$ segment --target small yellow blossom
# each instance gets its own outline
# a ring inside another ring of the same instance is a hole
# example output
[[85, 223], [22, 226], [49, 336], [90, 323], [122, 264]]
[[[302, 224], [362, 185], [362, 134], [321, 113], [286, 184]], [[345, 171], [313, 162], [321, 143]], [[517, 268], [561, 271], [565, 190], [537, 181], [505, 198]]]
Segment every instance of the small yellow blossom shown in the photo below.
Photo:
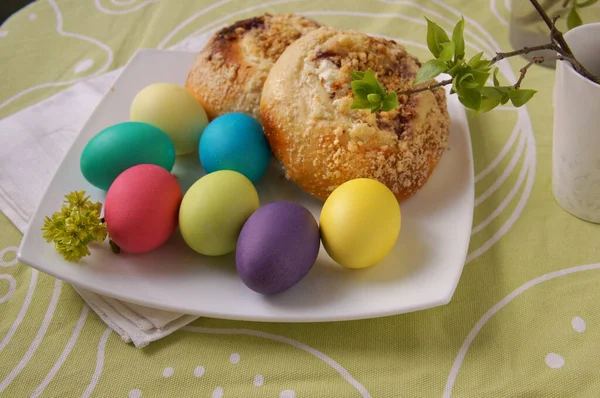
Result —
[[50, 217], [45, 217], [44, 224], [42, 229], [44, 239], [49, 243], [53, 242], [56, 250], [68, 261], [76, 262], [86, 256], [91, 254], [88, 248], [88, 244], [92, 242], [103, 242], [107, 236], [106, 224], [100, 217], [102, 206], [101, 202], [90, 202], [90, 195], [86, 195], [85, 191], [74, 191], [64, 197], [66, 197], [65, 204], [63, 204], [60, 211], [56, 212]]

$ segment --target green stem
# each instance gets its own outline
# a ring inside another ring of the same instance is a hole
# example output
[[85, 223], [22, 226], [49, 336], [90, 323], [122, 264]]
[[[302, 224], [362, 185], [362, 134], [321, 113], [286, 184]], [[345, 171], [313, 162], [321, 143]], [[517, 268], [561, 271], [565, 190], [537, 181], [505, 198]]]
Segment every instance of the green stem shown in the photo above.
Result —
[[416, 89], [409, 90], [401, 92], [398, 92], [397, 95], [407, 95], [416, 93], [430, 90], [434, 88], [445, 86], [451, 84], [452, 84], [453, 80], [452, 79], [449, 79], [427, 86]]
[[109, 237], [109, 244], [113, 253], [118, 254], [119, 254], [121, 250], [119, 246], [111, 239]]

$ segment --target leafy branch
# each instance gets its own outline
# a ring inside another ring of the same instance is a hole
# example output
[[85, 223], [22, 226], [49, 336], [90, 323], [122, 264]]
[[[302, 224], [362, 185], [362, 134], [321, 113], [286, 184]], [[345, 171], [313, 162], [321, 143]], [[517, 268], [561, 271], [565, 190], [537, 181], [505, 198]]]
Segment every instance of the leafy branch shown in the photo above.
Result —
[[369, 69], [365, 72], [355, 71], [350, 73], [352, 81], [351, 85], [353, 90], [355, 99], [351, 105], [351, 109], [370, 109], [373, 114], [380, 110], [389, 111], [397, 107], [399, 104], [396, 93], [392, 91], [388, 94], [377, 80], [376, 76], [372, 70]]
[[[519, 107], [527, 103], [536, 94], [535, 90], [520, 88], [529, 68], [534, 64], [543, 63], [543, 57], [536, 57], [521, 69], [518, 81], [511, 85], [500, 85], [497, 75], [499, 69], [493, 65], [503, 59], [542, 50], [552, 50], [559, 54], [559, 59], [570, 63], [577, 72], [591, 81], [600, 84], [600, 79], [589, 72], [575, 57], [560, 31], [555, 26], [556, 18], [552, 20], [536, 0], [529, 0], [550, 29], [550, 43], [503, 53], [499, 52], [490, 60], [483, 58], [483, 52], [477, 53], [469, 59], [465, 59], [464, 17], [454, 27], [451, 38], [440, 26], [426, 18], [427, 22], [427, 45], [434, 58], [424, 63], [415, 77], [412, 89], [397, 93], [393, 92], [387, 93], [381, 86], [372, 72], [351, 72], [353, 89], [355, 100], [352, 105], [352, 109], [369, 109], [373, 112], [391, 110], [398, 104], [397, 95], [409, 95], [452, 84], [450, 94], [458, 94], [458, 99], [465, 107], [480, 112], [487, 112], [510, 101], [514, 107]], [[447, 74], [452, 78], [418, 87], [443, 73]], [[589, 0], [582, 3], [573, 0], [573, 6], [579, 8], [591, 5], [599, 0]], [[486, 85], [491, 76], [493, 85]]]

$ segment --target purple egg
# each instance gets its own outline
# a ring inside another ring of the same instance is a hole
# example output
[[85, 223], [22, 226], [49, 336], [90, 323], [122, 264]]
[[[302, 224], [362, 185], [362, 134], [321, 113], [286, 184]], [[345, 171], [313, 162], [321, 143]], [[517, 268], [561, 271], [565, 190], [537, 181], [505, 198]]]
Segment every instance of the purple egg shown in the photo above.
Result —
[[237, 271], [245, 285], [254, 291], [263, 294], [276, 294], [284, 291], [293, 286], [306, 276], [316, 261], [320, 247], [320, 234], [317, 222], [313, 215], [304, 207], [296, 203], [285, 201], [278, 201], [266, 205], [258, 209], [246, 222], [239, 236], [236, 249], [236, 263]]

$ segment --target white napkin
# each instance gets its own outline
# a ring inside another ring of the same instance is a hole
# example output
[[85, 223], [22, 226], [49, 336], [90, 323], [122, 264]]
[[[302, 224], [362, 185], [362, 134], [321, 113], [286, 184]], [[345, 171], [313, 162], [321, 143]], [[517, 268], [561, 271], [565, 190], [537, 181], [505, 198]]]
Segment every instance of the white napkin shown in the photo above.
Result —
[[184, 315], [137, 305], [98, 295], [92, 292], [73, 286], [73, 287], [96, 314], [126, 342], [132, 342], [136, 347], [141, 348], [156, 340], [168, 335], [198, 318], [192, 315]]
[[[23, 234], [41, 198], [66, 152], [81, 129], [101, 99], [121, 72], [122, 68], [99, 76], [82, 81], [57, 94], [0, 121], [0, 209]], [[126, 342], [132, 342], [136, 347], [140, 348], [173, 332], [195, 320], [196, 316], [174, 313], [124, 302], [99, 295], [76, 286], [73, 287], [98, 316]], [[170, 49], [196, 51], [202, 48], [212, 30], [200, 36], [190, 38]]]

